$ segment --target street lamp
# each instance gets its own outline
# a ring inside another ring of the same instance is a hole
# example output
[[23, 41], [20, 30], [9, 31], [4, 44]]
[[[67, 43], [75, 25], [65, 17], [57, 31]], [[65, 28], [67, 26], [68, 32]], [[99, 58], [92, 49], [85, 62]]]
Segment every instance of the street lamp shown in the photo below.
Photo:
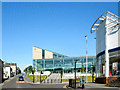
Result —
[[75, 90], [76, 88], [76, 64], [78, 60], [75, 60]]
[[86, 41], [86, 83], [87, 81], [87, 35], [85, 35]]
[[34, 82], [34, 70], [32, 70], [33, 78], [33, 84]]
[[40, 72], [40, 83], [42, 83], [41, 80], [42, 69]]

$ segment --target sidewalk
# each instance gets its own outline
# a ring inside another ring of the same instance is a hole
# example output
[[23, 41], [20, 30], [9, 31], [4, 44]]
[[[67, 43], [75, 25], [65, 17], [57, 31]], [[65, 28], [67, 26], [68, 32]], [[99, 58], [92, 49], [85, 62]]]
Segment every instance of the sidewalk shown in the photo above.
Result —
[[0, 83], [0, 90], [2, 89], [2, 87], [5, 83], [10, 81], [19, 75], [19, 74], [6, 80], [2, 83]]
[[[85, 83], [85, 89], [120, 89], [120, 87], [112, 87], [104, 86], [107, 84], [102, 84], [89, 82], [87, 83]], [[76, 84], [76, 89], [82, 89], [82, 85], [81, 87], [78, 81]], [[68, 87], [69, 85], [69, 83], [65, 83], [67, 84], [62, 88], [68, 88], [66, 87], [70, 88], [72, 87]]]
[[[112, 87], [104, 86], [107, 84], [103, 84], [88, 82], [90, 83], [85, 83], [85, 88], [112, 88], [117, 89], [118, 87]], [[78, 83], [77, 86], [78, 87], [80, 87]], [[119, 88], [120, 88], [120, 87], [119, 87]]]

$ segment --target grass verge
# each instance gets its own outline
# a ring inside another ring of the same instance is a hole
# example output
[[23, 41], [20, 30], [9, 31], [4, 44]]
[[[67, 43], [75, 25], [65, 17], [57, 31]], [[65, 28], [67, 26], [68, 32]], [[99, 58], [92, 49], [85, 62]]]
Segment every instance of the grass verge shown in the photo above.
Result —
[[[37, 79], [36, 81], [36, 76], [34, 74], [34, 79], [35, 81], [40, 82], [40, 76], [37, 75]], [[42, 80], [48, 77], [46, 76], [48, 75], [41, 75], [41, 80]], [[28, 75], [28, 78], [32, 80], [33, 80], [33, 75]]]

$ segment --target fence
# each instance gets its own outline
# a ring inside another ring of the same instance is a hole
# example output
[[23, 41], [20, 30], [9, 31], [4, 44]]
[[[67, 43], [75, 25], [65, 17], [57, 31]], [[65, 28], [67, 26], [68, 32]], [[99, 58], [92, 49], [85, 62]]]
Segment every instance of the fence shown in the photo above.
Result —
[[41, 83], [62, 83], [61, 79], [45, 79], [41, 81], [43, 82]]

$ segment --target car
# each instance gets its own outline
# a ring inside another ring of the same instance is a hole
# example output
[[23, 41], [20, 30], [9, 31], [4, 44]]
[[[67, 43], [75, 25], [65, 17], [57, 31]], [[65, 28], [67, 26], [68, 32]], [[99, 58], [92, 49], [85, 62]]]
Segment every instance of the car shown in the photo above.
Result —
[[24, 80], [23, 76], [19, 76], [19, 81], [24, 81]]

